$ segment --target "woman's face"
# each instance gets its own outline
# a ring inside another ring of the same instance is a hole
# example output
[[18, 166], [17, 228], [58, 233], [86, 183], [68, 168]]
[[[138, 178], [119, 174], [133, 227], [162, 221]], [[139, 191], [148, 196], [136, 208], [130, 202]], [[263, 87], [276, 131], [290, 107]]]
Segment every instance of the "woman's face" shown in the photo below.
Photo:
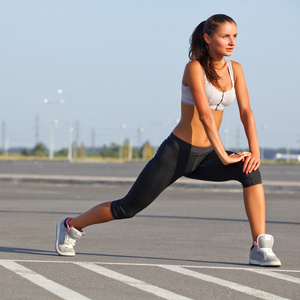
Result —
[[237, 27], [235, 23], [231, 23], [228, 22], [221, 24], [213, 36], [209, 36], [205, 33], [204, 36], [205, 40], [208, 45], [210, 54], [213, 58], [218, 59], [222, 58], [224, 56], [231, 56], [233, 51], [236, 44], [237, 31]]

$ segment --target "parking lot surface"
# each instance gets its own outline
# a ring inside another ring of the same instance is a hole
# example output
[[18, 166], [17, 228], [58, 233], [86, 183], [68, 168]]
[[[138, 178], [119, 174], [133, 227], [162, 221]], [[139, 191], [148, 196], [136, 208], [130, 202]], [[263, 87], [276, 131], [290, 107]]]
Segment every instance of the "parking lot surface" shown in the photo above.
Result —
[[[128, 190], [131, 184], [118, 182], [70, 184], [65, 181], [53, 183], [49, 182], [26, 182], [18, 180], [0, 181], [0, 214], [1, 238], [0, 253], [1, 299], [183, 299], [299, 299], [300, 291], [300, 247], [299, 230], [300, 192], [296, 190], [276, 189], [266, 190], [267, 224], [267, 232], [275, 236], [274, 251], [282, 262], [282, 268], [261, 268], [248, 265], [248, 258], [251, 241], [250, 231], [243, 205], [241, 189], [220, 185], [219, 188], [186, 183], [172, 186], [160, 195], [156, 201], [133, 219], [106, 223], [85, 228], [86, 235], [76, 244], [76, 256], [72, 258], [58, 256], [54, 249], [56, 223], [66, 216], [74, 216], [101, 202], [121, 198]], [[135, 167], [126, 173], [124, 165], [119, 165], [120, 172], [115, 164], [108, 177], [134, 177], [139, 170]], [[85, 176], [94, 177], [105, 175], [104, 171], [90, 171], [84, 169]], [[61, 173], [58, 166], [55, 171], [45, 171], [38, 174], [57, 176]], [[81, 176], [80, 172], [70, 172], [65, 170], [65, 176]], [[23, 174], [13, 170], [5, 174]], [[270, 178], [266, 179], [275, 182], [281, 178]]]

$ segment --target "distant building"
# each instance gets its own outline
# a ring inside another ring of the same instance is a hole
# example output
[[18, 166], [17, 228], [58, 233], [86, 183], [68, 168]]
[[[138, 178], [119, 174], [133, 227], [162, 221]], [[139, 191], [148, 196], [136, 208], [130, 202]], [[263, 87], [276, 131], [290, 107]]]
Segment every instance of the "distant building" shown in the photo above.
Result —
[[296, 161], [295, 160], [300, 162], [300, 154], [288, 154], [278, 153], [276, 154], [274, 159], [277, 160], [283, 160], [288, 161], [292, 160]]

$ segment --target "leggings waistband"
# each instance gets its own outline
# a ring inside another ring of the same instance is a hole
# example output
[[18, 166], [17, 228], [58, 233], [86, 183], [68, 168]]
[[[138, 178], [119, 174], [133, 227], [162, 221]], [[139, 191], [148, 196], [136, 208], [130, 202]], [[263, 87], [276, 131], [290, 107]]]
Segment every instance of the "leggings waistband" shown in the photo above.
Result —
[[213, 146], [205, 147], [200, 147], [196, 146], [184, 141], [178, 137], [173, 133], [171, 133], [169, 137], [168, 136], [167, 140], [173, 141], [171, 140], [176, 141], [180, 148], [182, 148], [191, 151], [195, 153], [201, 154], [205, 154], [209, 152], [213, 151]]

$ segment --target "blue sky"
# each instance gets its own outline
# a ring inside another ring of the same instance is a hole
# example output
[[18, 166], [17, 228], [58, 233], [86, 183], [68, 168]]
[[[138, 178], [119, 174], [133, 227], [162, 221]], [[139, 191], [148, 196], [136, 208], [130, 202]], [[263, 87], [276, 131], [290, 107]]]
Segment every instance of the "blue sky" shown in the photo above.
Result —
[[[203, 20], [216, 13], [229, 14], [238, 24], [238, 37], [236, 49], [231, 59], [241, 63], [245, 73], [252, 107], [254, 111], [260, 143], [267, 147], [283, 147], [300, 148], [299, 104], [298, 95], [300, 62], [299, 57], [300, 40], [298, 36], [300, 25], [300, 2], [296, 0], [279, 1], [275, 0], [184, 1], [170, 0], [133, 1], [69, 0], [36, 1], [0, 0], [1, 56], [0, 67], [0, 97], [1, 101], [0, 120], [5, 126], [5, 132], [10, 147], [22, 146], [32, 148], [35, 144], [37, 131], [40, 141], [49, 146], [50, 106], [42, 102], [46, 98], [53, 102], [53, 118], [59, 120], [55, 132], [55, 149], [67, 148], [70, 104], [72, 98], [72, 114], [75, 139], [87, 146], [108, 144], [129, 138], [134, 146], [148, 140], [156, 146], [169, 134], [180, 116], [180, 88], [183, 69], [188, 60], [189, 37], [196, 26]], [[220, 132], [225, 147], [248, 147], [235, 103], [225, 111], [223, 124]], [[57, 92], [58, 88], [64, 90], [60, 96]], [[36, 117], [40, 120], [36, 132]], [[58, 104], [62, 97], [65, 103]]]

